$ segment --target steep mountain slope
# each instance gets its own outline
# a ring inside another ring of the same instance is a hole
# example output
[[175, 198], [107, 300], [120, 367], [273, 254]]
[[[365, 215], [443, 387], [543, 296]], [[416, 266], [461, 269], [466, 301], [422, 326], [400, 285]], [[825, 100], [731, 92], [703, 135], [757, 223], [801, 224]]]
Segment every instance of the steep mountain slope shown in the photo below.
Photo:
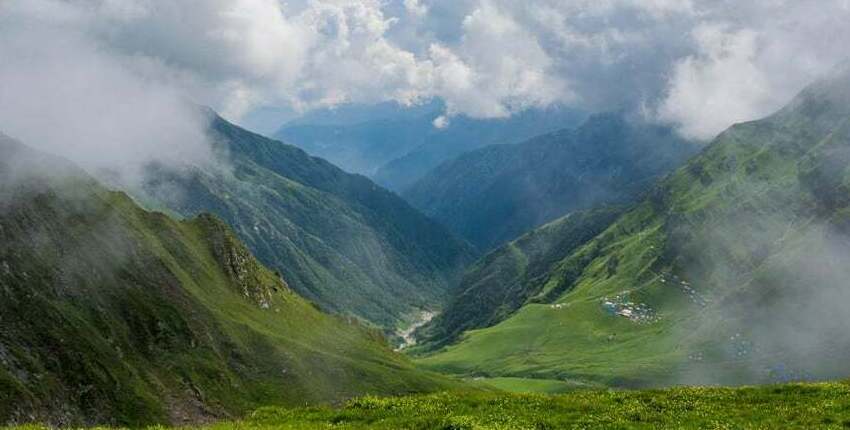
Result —
[[511, 317], [492, 327], [467, 333], [460, 343], [422, 361], [431, 367], [462, 373], [525, 376], [592, 381], [618, 385], [650, 385], [670, 383], [738, 383], [847, 376], [846, 356], [850, 351], [850, 314], [848, 310], [850, 259], [850, 73], [844, 72], [811, 86], [783, 110], [764, 120], [736, 125], [719, 136], [707, 149], [658, 185], [649, 196], [594, 239], [555, 265], [542, 289]]
[[619, 208], [601, 209], [575, 212], [532, 231], [488, 254], [468, 269], [445, 311], [416, 333], [419, 349], [432, 349], [456, 340], [466, 330], [492, 326], [511, 315], [542, 289], [551, 274], [554, 265], [602, 232], [624, 211]]
[[379, 187], [364, 177], [345, 173], [324, 160], [308, 156], [303, 150], [245, 131], [214, 115], [210, 128], [210, 134], [228, 167], [196, 169], [187, 172], [162, 169], [151, 174], [142, 194], [145, 200], [156, 200], [175, 212], [188, 216], [210, 211], [225, 220], [263, 263], [280, 272], [294, 290], [330, 311], [356, 316], [390, 328], [421, 310], [439, 306], [447, 288], [459, 274], [460, 268], [470, 260], [470, 248], [439, 225], [422, 215], [394, 194]]
[[125, 194], [106, 190], [67, 163], [35, 152], [0, 136], [0, 423], [37, 421], [62, 425], [103, 423], [133, 425], [204, 420], [235, 415], [269, 403], [285, 405], [337, 401], [355, 395], [379, 392], [400, 393], [444, 387], [445, 380], [414, 370], [406, 360], [388, 350], [380, 336], [357, 325], [321, 313], [289, 289], [286, 282], [259, 264], [224, 224], [208, 214], [179, 223], [162, 214], [143, 211]]
[[340, 112], [327, 112], [321, 115], [315, 114], [287, 123], [273, 137], [295, 145], [314, 155], [324, 158], [348, 171], [371, 176], [380, 184], [393, 190], [402, 190], [440, 163], [470, 150], [497, 143], [516, 143], [537, 135], [577, 124], [586, 116], [577, 111], [561, 107], [543, 110], [530, 110], [505, 119], [480, 120], [463, 117], [454, 118], [449, 125], [442, 129], [434, 127], [433, 122], [445, 109], [441, 103], [434, 102], [419, 106], [409, 107], [381, 105], [343, 108]]
[[490, 249], [542, 224], [574, 210], [586, 209], [603, 204], [627, 202], [649, 187], [656, 178], [672, 170], [698, 148], [680, 139], [667, 128], [637, 123], [619, 114], [601, 114], [593, 116], [577, 130], [563, 130], [538, 137], [521, 144], [492, 146], [468, 153], [435, 169], [405, 192], [404, 196], [415, 206], [483, 249]]

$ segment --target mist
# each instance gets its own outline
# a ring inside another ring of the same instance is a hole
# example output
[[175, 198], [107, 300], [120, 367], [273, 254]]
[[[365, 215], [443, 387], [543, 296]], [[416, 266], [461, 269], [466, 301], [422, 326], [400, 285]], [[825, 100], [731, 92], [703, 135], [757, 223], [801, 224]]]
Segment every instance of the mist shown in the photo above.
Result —
[[[846, 215], [847, 201], [846, 171], [850, 156], [850, 141], [845, 124], [850, 108], [850, 69], [842, 66], [803, 92], [788, 107], [766, 119], [731, 130], [719, 138], [723, 144], [738, 145], [739, 154], [757, 154], [721, 190], [700, 209], [672, 215], [668, 255], [673, 257], [675, 271], [708, 301], [706, 307], [692, 309], [692, 316], [676, 330], [689, 357], [676, 382], [686, 384], [736, 384], [834, 379], [847, 377], [846, 358], [850, 352], [850, 230]], [[737, 167], [734, 154], [720, 159], [718, 150], [709, 160], [725, 164], [733, 173]], [[712, 168], [693, 162], [687, 167], [692, 173]], [[753, 148], [766, 148], [762, 153], [751, 153]], [[744, 135], [744, 142], [734, 140]], [[747, 135], [756, 128], [760, 132]]]
[[[674, 380], [678, 384], [713, 384], [730, 385], [822, 380], [847, 377], [846, 358], [850, 350], [850, 286], [846, 283], [850, 276], [850, 237], [827, 223], [798, 219], [792, 222], [808, 224], [789, 229], [790, 239], [771, 236], [753, 237], [752, 230], [739, 229], [740, 237], [746, 237], [762, 250], [770, 242], [788, 240], [792, 243], [778, 249], [751, 272], [722, 263], [713, 267], [713, 272], [709, 278], [684, 275], [708, 301], [708, 308], [694, 313], [693, 318], [702, 326], [690, 333], [693, 321], [680, 328], [683, 339], [701, 339], [698, 343], [687, 346], [688, 360]], [[741, 243], [730, 244], [728, 251], [741, 247]], [[710, 244], [712, 248], [726, 245]]]
[[157, 70], [157, 65], [132, 56], [118, 56], [105, 50], [83, 30], [86, 19], [74, 7], [52, 2], [6, 2], [0, 9], [0, 72], [0, 131], [33, 148], [71, 160], [92, 174], [117, 186], [132, 187], [139, 184], [147, 167], [153, 163], [176, 167], [188, 165], [204, 165], [216, 161], [205, 133], [208, 121], [206, 113], [186, 100], [183, 92]]

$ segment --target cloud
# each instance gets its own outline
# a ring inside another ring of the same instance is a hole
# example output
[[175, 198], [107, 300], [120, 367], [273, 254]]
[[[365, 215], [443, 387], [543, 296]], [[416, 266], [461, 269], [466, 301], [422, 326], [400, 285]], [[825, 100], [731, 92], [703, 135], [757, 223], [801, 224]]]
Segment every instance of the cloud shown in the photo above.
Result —
[[409, 14], [416, 17], [420, 17], [425, 16], [428, 12], [428, 7], [419, 0], [404, 0], [403, 3], [405, 8]]
[[711, 138], [731, 124], [761, 117], [769, 113], [784, 101], [787, 94], [775, 92], [769, 83], [769, 78], [755, 63], [758, 52], [758, 34], [752, 30], [728, 31], [723, 25], [704, 25], [693, 31], [700, 50], [699, 54], [685, 58], [676, 64], [669, 82], [668, 94], [657, 112], [661, 118], [679, 124], [684, 135], [694, 138], [705, 139]]
[[659, 119], [678, 124], [684, 135], [705, 139], [711, 138], [733, 123], [760, 118], [777, 110], [808, 84], [827, 73], [836, 65], [846, 60], [850, 52], [844, 41], [850, 40], [850, 30], [845, 24], [850, 18], [850, 8], [845, 0], [827, 0], [819, 3], [786, 1], [756, 2], [743, 8], [739, 17], [724, 9], [705, 10], [702, 15], [710, 17], [710, 21], [696, 25], [687, 38], [693, 43], [693, 52], [675, 61], [668, 79], [666, 89], [657, 111]]
[[70, 5], [35, 0], [26, 2], [5, 3], [0, 10], [0, 62], [0, 130], [28, 145], [72, 160], [91, 172], [123, 184], [136, 183], [148, 164], [157, 162], [172, 165], [213, 163], [212, 153], [205, 136], [205, 119], [200, 110], [187, 103], [180, 90], [157, 78], [140, 72], [151, 67], [138, 65], [139, 58], [106, 55], [99, 45], [79, 29], [87, 26], [89, 17]]
[[[487, 56], [500, 54], [507, 58], [536, 49], [512, 49], [503, 40], [527, 40], [527, 46], [540, 48], [540, 62], [522, 60], [524, 73], [535, 73], [549, 85], [557, 84], [561, 91], [543, 90], [539, 93], [555, 94], [549, 99], [523, 94], [540, 106], [554, 101], [570, 103], [589, 110], [636, 109], [649, 108], [650, 116], [676, 126], [687, 136], [704, 139], [712, 137], [733, 123], [765, 116], [782, 106], [806, 85], [826, 73], [836, 64], [847, 59], [850, 52], [843, 41], [850, 40], [850, 7], [846, 0], [826, 0], [814, 3], [791, 0], [760, 0], [742, 3], [725, 0], [597, 0], [513, 2], [506, 0], [481, 0], [457, 6], [466, 9], [454, 42], [444, 45], [474, 70], [499, 70], [486, 62]], [[519, 38], [472, 36], [484, 26], [496, 32], [508, 22]], [[503, 107], [511, 97], [498, 92], [499, 86], [485, 81], [479, 85], [482, 96], [493, 95]], [[475, 37], [482, 39], [475, 50], [464, 50], [463, 45]], [[481, 27], [467, 24], [478, 17]], [[474, 112], [468, 105], [458, 110]]]
[[433, 120], [433, 126], [438, 129], [444, 129], [450, 125], [450, 120], [445, 115], [441, 115], [439, 116]]
[[[568, 94], [562, 81], [551, 73], [552, 62], [535, 37], [495, 3], [483, 2], [463, 14], [462, 39], [450, 45], [428, 33], [420, 38], [421, 48], [404, 48], [393, 37], [392, 27], [410, 24], [428, 14], [429, 6], [422, 1], [403, 0], [404, 16], [389, 16], [386, 1], [374, 0], [295, 1], [284, 3], [274, 0], [189, 0], [178, 2], [155, 0], [96, 0], [68, 2], [37, 0], [44, 8], [65, 8], [79, 16], [72, 22], [40, 22], [55, 31], [70, 31], [82, 34], [96, 42], [105, 55], [135, 58], [137, 69], [165, 78], [199, 103], [212, 105], [235, 120], [257, 107], [286, 105], [300, 111], [343, 103], [370, 103], [393, 100], [406, 104], [416, 103], [436, 97], [444, 98], [452, 113], [481, 117], [501, 117], [522, 109], [564, 100]], [[35, 6], [28, 12], [38, 16]]]
[[303, 111], [345, 103], [373, 103], [392, 100], [409, 105], [440, 97], [447, 106], [446, 116], [463, 115], [488, 118], [507, 116], [524, 109], [559, 103], [596, 111], [645, 107], [661, 121], [675, 123], [687, 136], [708, 137], [735, 121], [762, 115], [780, 106], [804, 85], [847, 56], [849, 10], [847, 0], [824, 0], [816, 3], [791, 0], [758, 0], [744, 3], [727, 0], [541, 0], [526, 3], [509, 0], [459, 0], [445, 3], [429, 0], [134, 0], [35, 0], [28, 8], [5, 1], [0, 8], [39, 17], [46, 10], [66, 10], [75, 19], [38, 21], [51, 32], [76, 34], [94, 44], [102, 57], [118, 58], [129, 72], [157, 79], [192, 101], [212, 106], [234, 120], [263, 109]]
[[459, 45], [452, 50], [440, 45], [432, 45], [430, 52], [437, 69], [437, 76], [434, 93], [446, 101], [450, 113], [462, 113], [476, 117], [505, 117], [514, 112], [537, 106], [546, 106], [553, 103], [571, 99], [573, 95], [568, 91], [566, 82], [552, 73], [553, 60], [541, 46], [537, 38], [502, 8], [490, 1], [484, 1], [463, 20], [463, 36]]

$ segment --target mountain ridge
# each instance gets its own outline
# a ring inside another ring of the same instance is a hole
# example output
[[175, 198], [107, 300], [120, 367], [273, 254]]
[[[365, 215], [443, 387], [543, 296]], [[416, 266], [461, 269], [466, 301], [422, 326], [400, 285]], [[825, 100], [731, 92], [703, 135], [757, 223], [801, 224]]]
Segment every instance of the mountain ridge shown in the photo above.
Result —
[[331, 312], [359, 317], [389, 330], [422, 310], [435, 309], [441, 305], [442, 295], [459, 275], [459, 270], [473, 255], [472, 248], [414, 209], [400, 198], [362, 176], [346, 173], [323, 159], [310, 156], [301, 149], [251, 133], [214, 116], [210, 120], [210, 135], [216, 149], [228, 165], [230, 170], [198, 169], [182, 172], [165, 169], [153, 172], [140, 193], [142, 200], [157, 201], [170, 210], [186, 216], [208, 211], [223, 218], [264, 264], [281, 272], [295, 290]]
[[417, 370], [403, 357], [391, 352], [381, 334], [354, 322], [323, 314], [291, 290], [284, 279], [259, 264], [225, 224], [207, 213], [178, 222], [161, 213], [144, 211], [125, 193], [107, 190], [83, 172], [60, 159], [40, 154], [6, 138], [0, 140], [0, 271], [0, 423], [44, 422], [59, 426], [104, 424], [135, 425], [194, 423], [237, 416], [262, 405], [338, 402], [353, 396], [379, 392], [402, 393], [452, 387], [456, 382]]
[[432, 123], [446, 108], [440, 103], [432, 102], [424, 105], [411, 107], [378, 105], [374, 106], [348, 106], [338, 111], [322, 112], [286, 123], [273, 137], [292, 143], [313, 155], [325, 158], [347, 171], [366, 175], [390, 190], [400, 192], [442, 161], [451, 159], [467, 151], [493, 144], [516, 143], [543, 133], [576, 125], [586, 114], [564, 107], [534, 109], [502, 119], [477, 119], [460, 116], [453, 118], [446, 127], [438, 128]]
[[670, 128], [648, 124], [620, 113], [595, 114], [576, 130], [566, 129], [539, 136], [522, 143], [510, 145], [494, 145], [470, 152], [439, 166], [405, 192], [404, 197], [424, 213], [445, 224], [454, 232], [484, 250], [489, 250], [534, 228], [575, 210], [589, 209], [598, 205], [627, 203], [635, 199], [659, 177], [669, 172], [699, 147], [676, 136]]
[[850, 323], [850, 315], [843, 306], [850, 295], [845, 286], [850, 257], [847, 241], [850, 147], [850, 75], [844, 73], [813, 84], [777, 113], [762, 120], [736, 124], [713, 140], [703, 151], [653, 187], [650, 193], [599, 235], [556, 264], [539, 295], [540, 302], [528, 302], [508, 318], [488, 328], [469, 331], [457, 343], [420, 360], [426, 367], [454, 373], [576, 379], [620, 386], [717, 383], [722, 384], [760, 383], [847, 376], [842, 361], [850, 347], [845, 329]]

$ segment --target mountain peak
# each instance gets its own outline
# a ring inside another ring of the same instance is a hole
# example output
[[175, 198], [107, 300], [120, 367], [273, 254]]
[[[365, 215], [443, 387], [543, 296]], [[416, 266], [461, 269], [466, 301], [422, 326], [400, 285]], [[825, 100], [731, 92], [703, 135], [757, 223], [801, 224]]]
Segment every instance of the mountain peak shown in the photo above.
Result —
[[850, 114], [850, 62], [845, 62], [835, 68], [827, 75], [802, 90], [786, 107], [779, 111], [775, 117], [780, 121], [790, 120], [789, 115], [802, 116], [810, 120], [814, 120], [823, 127], [830, 127], [836, 125], [836, 121], [844, 121]]

